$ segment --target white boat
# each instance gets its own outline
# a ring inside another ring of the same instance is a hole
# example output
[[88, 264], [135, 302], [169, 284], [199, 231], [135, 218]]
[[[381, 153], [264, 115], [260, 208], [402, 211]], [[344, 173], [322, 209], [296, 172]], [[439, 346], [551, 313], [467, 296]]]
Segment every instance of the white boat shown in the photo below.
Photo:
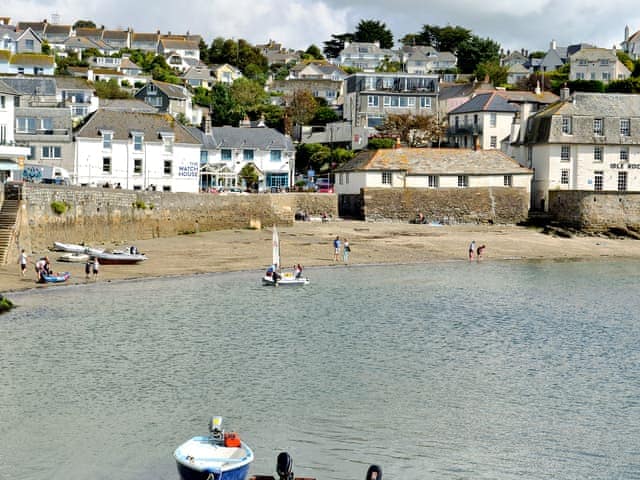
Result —
[[67, 243], [59, 242], [54, 241], [54, 246], [53, 250], [58, 251], [70, 253], [76, 253], [80, 254], [85, 253], [90, 255], [94, 255], [98, 253], [102, 253], [104, 250], [85, 246], [85, 245]]
[[241, 441], [239, 436], [234, 432], [225, 432], [222, 428], [222, 417], [212, 417], [209, 427], [210, 432], [209, 436], [196, 436], [181, 444], [174, 452], [174, 457], [176, 461], [179, 474], [182, 480], [246, 480], [250, 466], [254, 459], [254, 454], [248, 445]]
[[148, 259], [144, 254], [133, 254], [122, 251], [118, 251], [108, 252], [104, 251], [100, 252], [91, 253], [91, 255], [98, 259], [100, 263], [105, 265], [132, 264], [136, 264]]
[[79, 263], [83, 263], [89, 260], [90, 255], [86, 253], [65, 253], [59, 257], [58, 261], [64, 262]]
[[280, 272], [281, 263], [280, 258], [280, 244], [279, 235], [277, 229], [274, 224], [272, 236], [272, 264], [262, 278], [262, 284], [270, 286], [300, 286], [309, 284], [309, 279], [293, 271]]

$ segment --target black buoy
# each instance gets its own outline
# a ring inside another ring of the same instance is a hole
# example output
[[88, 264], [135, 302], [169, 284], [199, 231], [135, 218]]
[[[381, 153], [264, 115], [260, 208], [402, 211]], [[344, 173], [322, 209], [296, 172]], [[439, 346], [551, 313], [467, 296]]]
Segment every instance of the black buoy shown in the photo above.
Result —
[[293, 467], [293, 462], [291, 456], [286, 452], [282, 452], [277, 456], [277, 461], [276, 470], [280, 480], [294, 480]]
[[382, 471], [380, 467], [376, 465], [371, 465], [367, 471], [366, 480], [382, 480]]

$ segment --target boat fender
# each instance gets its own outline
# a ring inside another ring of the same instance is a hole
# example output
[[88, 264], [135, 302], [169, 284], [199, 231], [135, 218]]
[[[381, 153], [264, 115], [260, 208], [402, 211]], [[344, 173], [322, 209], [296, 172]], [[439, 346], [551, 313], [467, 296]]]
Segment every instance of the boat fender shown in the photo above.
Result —
[[367, 471], [366, 480], [382, 480], [382, 471], [380, 467], [376, 465], [371, 465]]
[[276, 470], [280, 480], [293, 480], [294, 476], [293, 471], [293, 462], [291, 456], [286, 452], [282, 452], [277, 456], [277, 461]]
[[224, 435], [224, 446], [227, 447], [240, 447], [241, 445], [241, 441], [239, 435], [235, 432], [225, 432]]

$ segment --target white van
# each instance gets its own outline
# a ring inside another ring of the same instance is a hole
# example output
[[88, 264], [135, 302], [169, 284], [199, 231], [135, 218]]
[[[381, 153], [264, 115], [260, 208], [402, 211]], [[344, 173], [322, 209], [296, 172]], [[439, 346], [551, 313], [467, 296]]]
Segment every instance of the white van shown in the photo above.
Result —
[[25, 182], [70, 185], [70, 175], [68, 171], [62, 167], [42, 165], [32, 164], [25, 164], [23, 169], [18, 171], [16, 180]]

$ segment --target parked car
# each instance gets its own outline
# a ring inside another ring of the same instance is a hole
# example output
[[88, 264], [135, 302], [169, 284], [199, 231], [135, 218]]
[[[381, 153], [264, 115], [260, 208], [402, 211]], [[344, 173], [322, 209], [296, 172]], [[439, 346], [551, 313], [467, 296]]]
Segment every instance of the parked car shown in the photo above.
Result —
[[319, 178], [316, 182], [316, 191], [319, 193], [334, 193], [334, 188], [333, 184], [331, 184], [328, 178]]

